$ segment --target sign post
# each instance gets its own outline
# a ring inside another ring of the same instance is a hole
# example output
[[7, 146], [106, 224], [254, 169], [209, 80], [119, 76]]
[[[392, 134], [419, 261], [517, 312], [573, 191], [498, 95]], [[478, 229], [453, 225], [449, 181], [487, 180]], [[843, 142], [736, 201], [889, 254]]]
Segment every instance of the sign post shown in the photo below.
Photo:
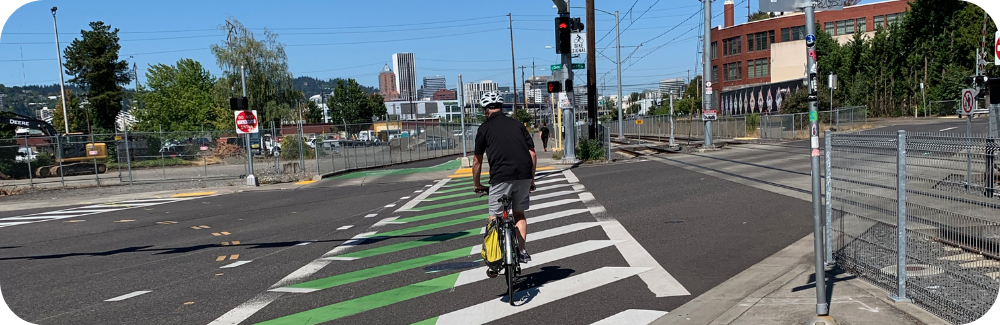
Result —
[[244, 110], [235, 112], [236, 118], [237, 133], [246, 133], [246, 139], [248, 165], [247, 185], [255, 187], [259, 186], [258, 181], [254, 174], [252, 146], [251, 139], [251, 134], [258, 132], [257, 112], [254, 110], [246, 110], [249, 108], [246, 94], [245, 67], [241, 66], [242, 96], [239, 100], [231, 101], [231, 106], [234, 102], [238, 102], [238, 106]]

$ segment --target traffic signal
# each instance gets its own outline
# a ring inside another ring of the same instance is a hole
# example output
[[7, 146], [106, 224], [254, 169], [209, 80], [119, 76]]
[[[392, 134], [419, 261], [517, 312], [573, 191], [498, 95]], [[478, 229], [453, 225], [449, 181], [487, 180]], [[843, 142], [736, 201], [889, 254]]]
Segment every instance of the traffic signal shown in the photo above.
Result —
[[565, 53], [571, 53], [572, 49], [571, 42], [572, 27], [573, 23], [570, 17], [555, 17], [556, 37], [556, 52], [560, 54]]
[[248, 100], [247, 97], [232, 97], [234, 98], [230, 98], [230, 105], [232, 110], [249, 110]]
[[564, 81], [564, 89], [566, 89], [566, 91], [572, 91], [573, 89], [573, 81], [572, 79], [568, 79]]
[[551, 93], [558, 93], [562, 92], [562, 86], [560, 82], [558, 81], [549, 81], [547, 84], [548, 92]]
[[584, 30], [584, 24], [582, 23], [580, 18], [572, 18], [571, 21], [571, 30], [574, 32], [580, 32]]

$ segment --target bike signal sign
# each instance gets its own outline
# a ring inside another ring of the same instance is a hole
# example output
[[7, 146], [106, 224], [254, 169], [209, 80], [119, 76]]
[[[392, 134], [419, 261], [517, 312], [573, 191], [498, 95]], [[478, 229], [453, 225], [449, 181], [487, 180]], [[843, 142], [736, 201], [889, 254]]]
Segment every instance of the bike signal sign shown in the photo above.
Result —
[[235, 111], [235, 122], [238, 135], [239, 134], [258, 133], [258, 128], [257, 113], [255, 109], [251, 111]]
[[975, 105], [975, 91], [972, 89], [963, 89], [962, 93], [962, 97], [961, 101], [962, 109], [961, 113], [965, 115], [969, 115], [973, 112]]

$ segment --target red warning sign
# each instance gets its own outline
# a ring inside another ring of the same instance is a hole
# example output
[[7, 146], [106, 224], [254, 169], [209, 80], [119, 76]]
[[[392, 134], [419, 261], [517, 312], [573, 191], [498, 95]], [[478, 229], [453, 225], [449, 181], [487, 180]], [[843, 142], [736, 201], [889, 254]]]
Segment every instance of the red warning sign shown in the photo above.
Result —
[[239, 134], [258, 133], [258, 129], [257, 114], [256, 110], [250, 111], [235, 111], [235, 122], [238, 135]]

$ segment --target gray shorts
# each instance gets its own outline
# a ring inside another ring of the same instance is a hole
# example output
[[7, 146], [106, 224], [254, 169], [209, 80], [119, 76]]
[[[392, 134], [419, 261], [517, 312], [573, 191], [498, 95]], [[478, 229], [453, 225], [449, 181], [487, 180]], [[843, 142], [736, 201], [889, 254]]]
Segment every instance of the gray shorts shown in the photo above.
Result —
[[503, 212], [503, 207], [499, 200], [501, 196], [506, 194], [511, 197], [511, 210], [520, 212], [525, 211], [529, 208], [529, 192], [532, 180], [528, 179], [526, 180], [516, 180], [504, 182], [497, 184], [491, 184], [489, 192], [489, 214], [492, 216], [502, 216]]

